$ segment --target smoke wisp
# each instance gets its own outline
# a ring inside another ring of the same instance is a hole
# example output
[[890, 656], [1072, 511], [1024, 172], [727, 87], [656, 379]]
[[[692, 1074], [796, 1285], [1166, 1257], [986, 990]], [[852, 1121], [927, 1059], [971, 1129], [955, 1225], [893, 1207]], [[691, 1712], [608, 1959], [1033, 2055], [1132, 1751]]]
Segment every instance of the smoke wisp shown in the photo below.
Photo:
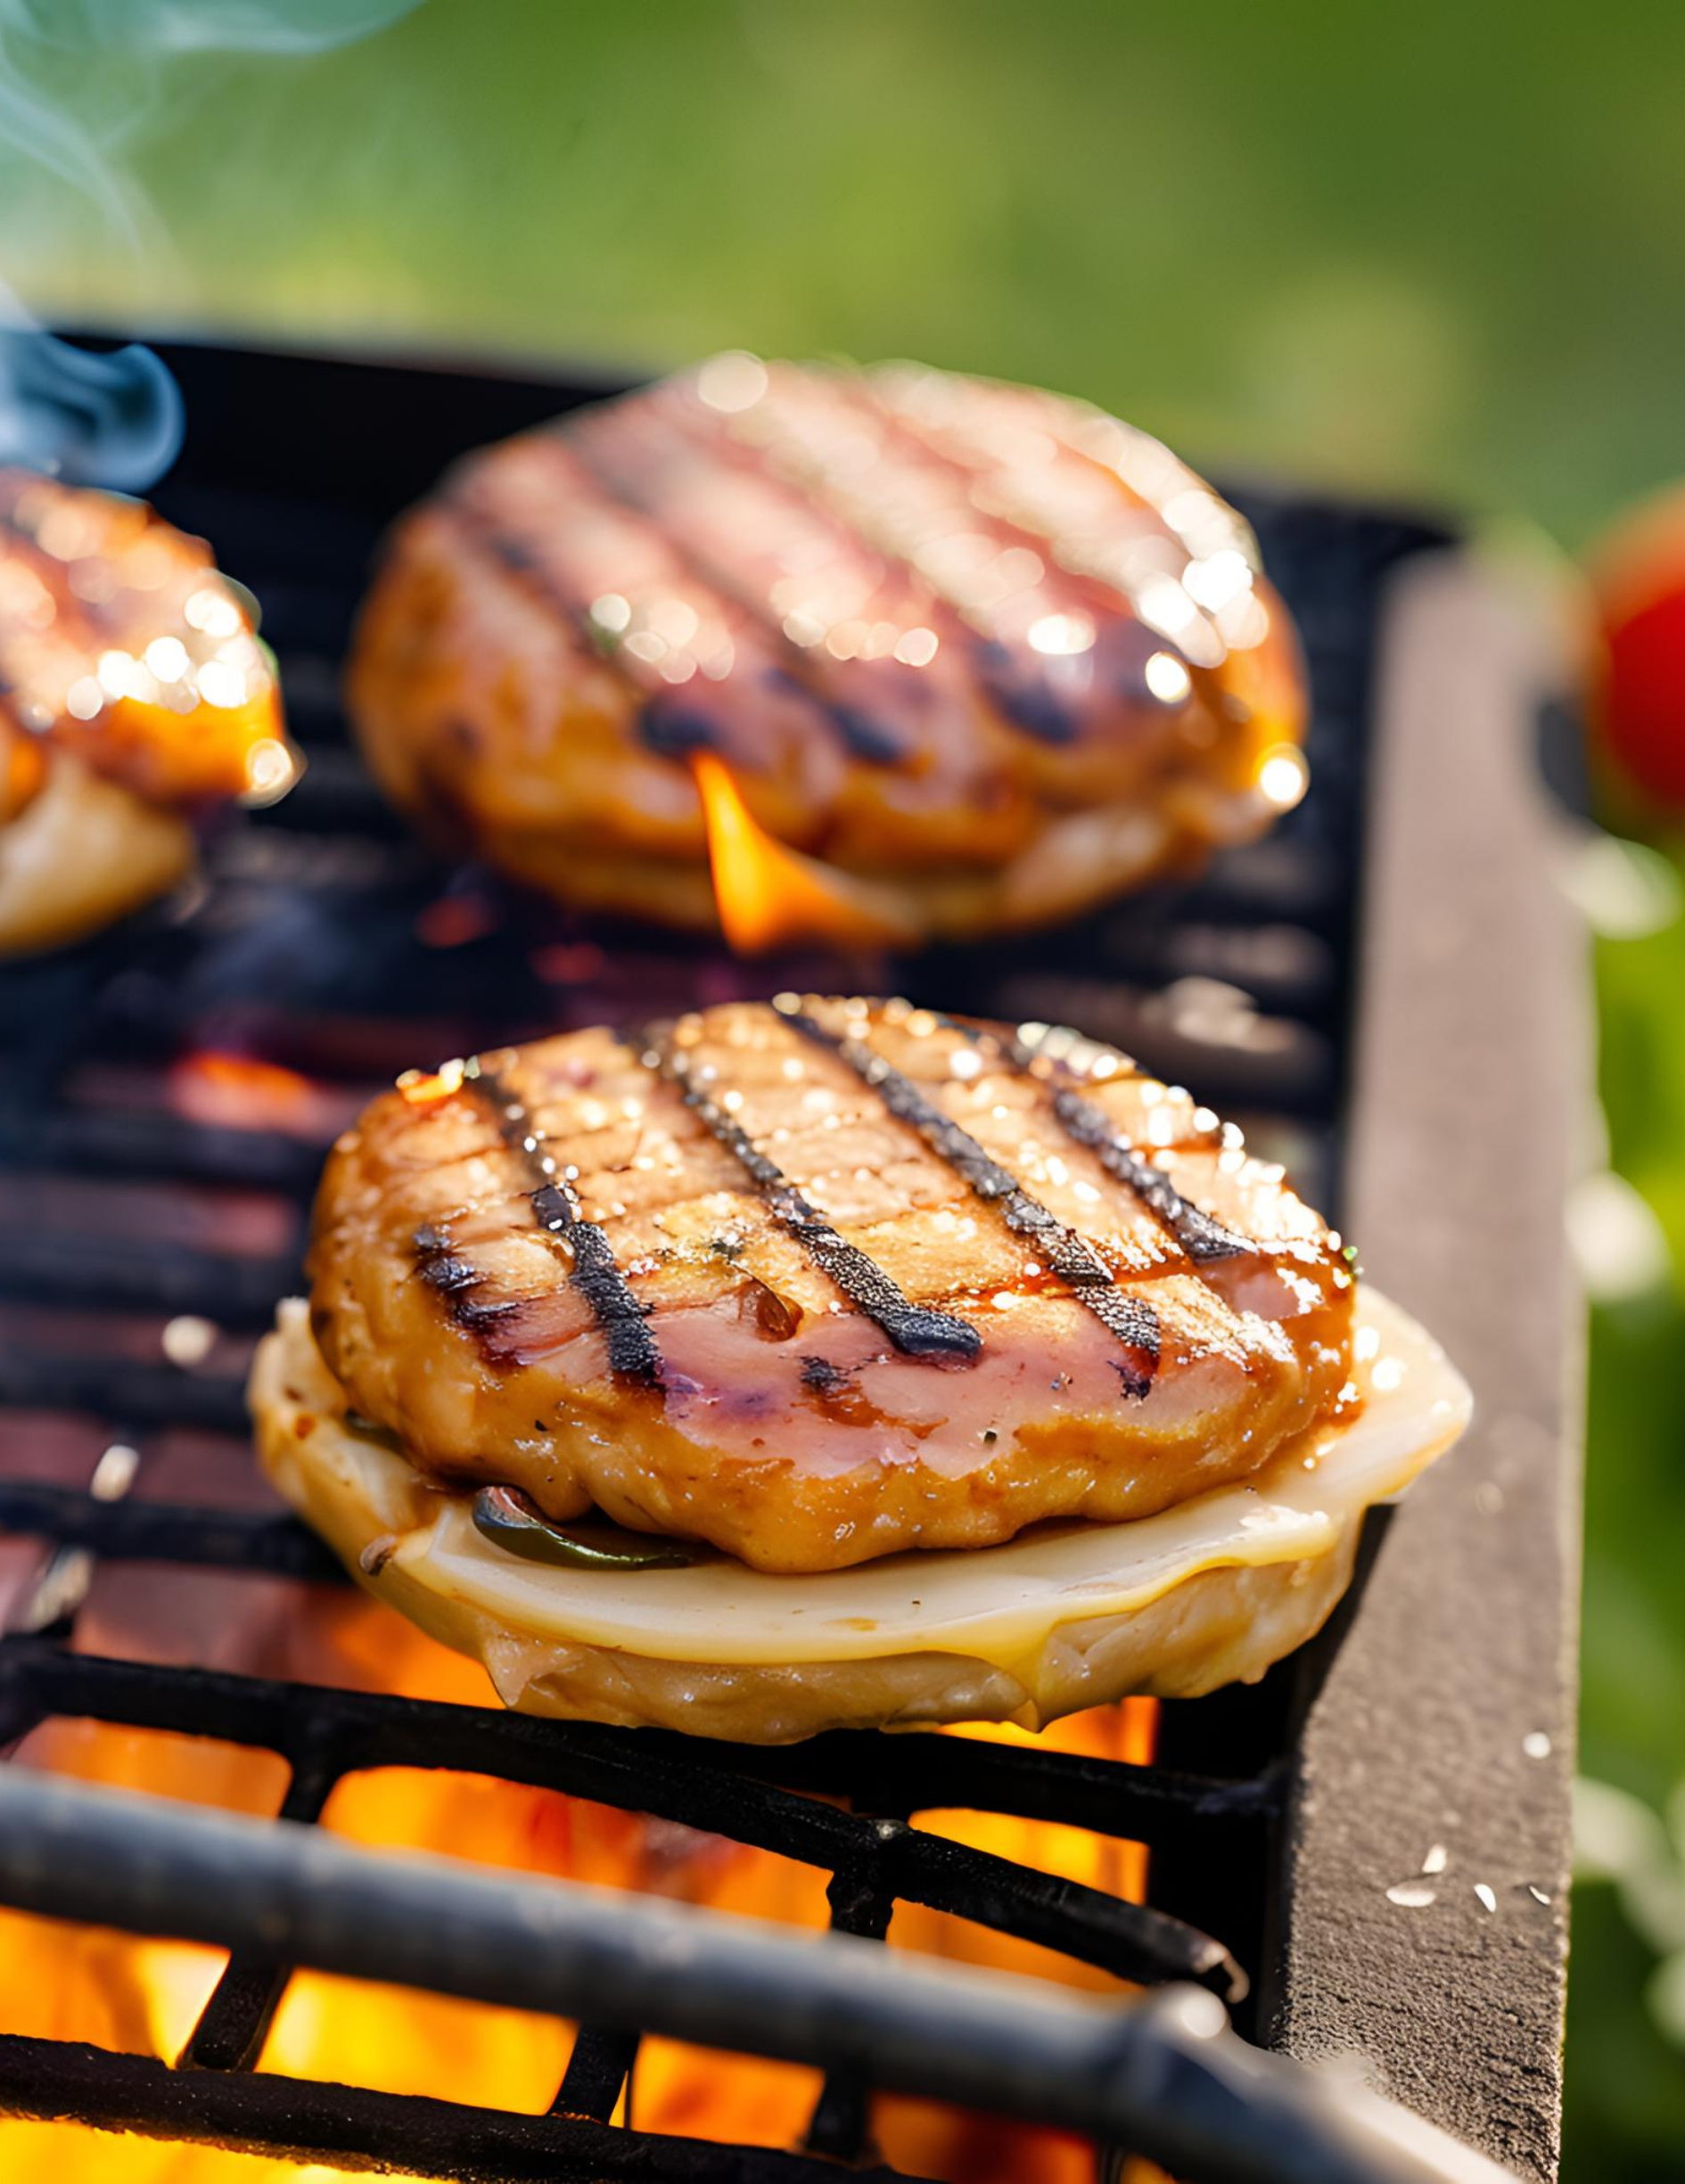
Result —
[[[0, 0], [0, 147], [91, 201], [110, 228], [138, 250], [153, 226], [151, 210], [127, 168], [126, 153], [170, 111], [172, 62], [209, 54], [306, 59], [382, 31], [418, 5], [420, 0]], [[39, 469], [73, 481], [133, 492], [144, 491], [168, 470], [180, 447], [184, 414], [179, 392], [162, 361], [138, 345], [95, 355], [41, 331], [0, 277], [0, 463]], [[4, 275], [4, 226], [0, 213], [0, 275]]]

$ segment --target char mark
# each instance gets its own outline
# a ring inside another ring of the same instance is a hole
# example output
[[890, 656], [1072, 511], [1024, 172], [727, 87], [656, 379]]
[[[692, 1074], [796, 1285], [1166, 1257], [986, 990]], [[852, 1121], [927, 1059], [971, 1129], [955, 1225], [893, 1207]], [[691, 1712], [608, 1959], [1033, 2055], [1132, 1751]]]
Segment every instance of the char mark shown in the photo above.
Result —
[[457, 493], [444, 504], [464, 535], [489, 562], [520, 582], [547, 612], [576, 634], [596, 655], [634, 700], [642, 730], [645, 709], [652, 695], [627, 669], [616, 645], [604, 645], [603, 630], [590, 619], [588, 601], [572, 596], [548, 576], [535, 551], [499, 525], [496, 519]]
[[867, 709], [818, 696], [813, 687], [786, 668], [776, 666], [763, 671], [767, 686], [810, 702], [818, 702], [851, 752], [869, 764], [897, 765], [905, 761], [908, 754], [905, 742], [883, 727]]
[[453, 1318], [462, 1318], [467, 1310], [467, 1294], [481, 1285], [483, 1276], [468, 1262], [455, 1254], [447, 1233], [434, 1225], [424, 1225], [415, 1229], [413, 1239], [420, 1276], [425, 1284], [448, 1301]]
[[1047, 674], [1017, 659], [999, 640], [984, 638], [974, 642], [972, 658], [981, 686], [1007, 722], [1042, 743], [1059, 745], [1073, 742], [1078, 729], [1073, 715], [1056, 693]]
[[501, 532], [492, 532], [488, 537], [489, 549], [498, 562], [512, 573], [527, 577], [537, 573], [538, 564], [532, 553], [523, 543]]
[[[897, 765], [908, 759], [907, 747], [859, 708], [832, 702], [795, 668], [804, 657], [785, 632], [782, 618], [737, 577], [729, 561], [703, 550], [663, 523], [659, 503], [634, 483], [622, 466], [617, 468], [586, 434], [568, 430], [565, 419], [560, 434], [598, 489], [620, 506], [660, 530], [662, 541], [715, 595], [730, 600], [751, 619], [789, 664], [773, 668], [778, 685], [809, 703], [830, 724], [851, 754], [869, 763]], [[757, 464], [758, 472], [769, 484], [781, 485], [772, 470]]]
[[1128, 1370], [1118, 1367], [1127, 1392], [1140, 1398], [1147, 1392], [1159, 1359], [1161, 1337], [1159, 1317], [1151, 1303], [1118, 1288], [1113, 1273], [1090, 1242], [1033, 1197], [958, 1124], [931, 1103], [914, 1083], [859, 1039], [833, 1034], [800, 1009], [779, 1009], [792, 1028], [845, 1062], [884, 1101], [890, 1113], [916, 1130], [928, 1148], [960, 1176], [977, 1198], [998, 1207], [1008, 1228], [1032, 1244], [1048, 1267], [1131, 1355]]
[[825, 708], [851, 753], [870, 764], [898, 765], [906, 759], [908, 753], [904, 743], [884, 728], [869, 712], [858, 706], [829, 702]]
[[1163, 1171], [1131, 1147], [1098, 1107], [1071, 1089], [1062, 1088], [1054, 1093], [1053, 1108], [1058, 1121], [1074, 1140], [1094, 1152], [1106, 1171], [1129, 1186], [1198, 1265], [1257, 1252], [1258, 1246], [1182, 1196]]
[[450, 496], [443, 505], [461, 532], [490, 562], [522, 582], [555, 616], [582, 636], [594, 650], [612, 663], [613, 652], [604, 653], [599, 633], [589, 619], [588, 603], [571, 598], [548, 577], [534, 550], [522, 539], [505, 529], [491, 513], [477, 505], [460, 491]]
[[495, 1327], [519, 1309], [516, 1300], [481, 1301], [475, 1293], [485, 1279], [481, 1272], [454, 1252], [446, 1233], [428, 1224], [417, 1229], [413, 1238], [420, 1278], [442, 1299], [451, 1319], [489, 1349]]
[[650, 1029], [628, 1040], [647, 1066], [671, 1082], [709, 1131], [743, 1166], [775, 1219], [793, 1236], [823, 1273], [883, 1330], [895, 1348], [908, 1356], [970, 1362], [983, 1346], [979, 1332], [966, 1320], [914, 1302], [867, 1253], [841, 1236], [714, 1098], [689, 1080], [686, 1057], [660, 1032]]
[[518, 1094], [503, 1080], [473, 1062], [464, 1067], [464, 1081], [483, 1101], [504, 1142], [520, 1155], [533, 1184], [530, 1200], [541, 1231], [570, 1247], [569, 1281], [587, 1302], [606, 1339], [611, 1370], [619, 1377], [653, 1383], [661, 1379], [662, 1359], [644, 1309], [634, 1296], [602, 1228], [584, 1215], [577, 1193], [545, 1149], [544, 1136]]
[[[1105, 1112], [1070, 1086], [1054, 1088], [1051, 1104], [1056, 1119], [1073, 1139], [1094, 1154], [1109, 1174], [1132, 1190], [1197, 1266], [1258, 1252], [1258, 1244], [1229, 1228], [1181, 1195], [1163, 1170], [1129, 1143]], [[1024, 1073], [1033, 1073], [1037, 1053], [1020, 1039], [1004, 1040], [965, 1024], [957, 1026], [966, 1036]]]

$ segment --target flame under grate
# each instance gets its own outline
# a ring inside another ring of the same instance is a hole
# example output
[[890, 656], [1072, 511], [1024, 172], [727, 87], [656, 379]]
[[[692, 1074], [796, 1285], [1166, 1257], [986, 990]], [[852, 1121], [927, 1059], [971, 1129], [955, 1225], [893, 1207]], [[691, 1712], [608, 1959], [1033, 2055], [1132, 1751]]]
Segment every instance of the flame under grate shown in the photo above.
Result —
[[[1386, 573], [1434, 536], [1421, 528], [1311, 501], [1248, 500], [1270, 566], [1301, 623], [1316, 693], [1311, 795], [1269, 841], [1226, 858], [1204, 881], [987, 951], [741, 965], [703, 946], [598, 927], [510, 901], [486, 874], [441, 873], [380, 805], [344, 739], [336, 685], [350, 615], [378, 525], [456, 448], [561, 405], [557, 391], [393, 374], [391, 399], [430, 418], [408, 475], [349, 463], [341, 498], [325, 466], [291, 472], [275, 450], [251, 450], [243, 487], [211, 431], [159, 500], [166, 513], [215, 538], [223, 562], [258, 592], [310, 771], [292, 800], [222, 837], [198, 902], [63, 958], [0, 973], [0, 1529], [45, 1544], [14, 1593], [12, 1634], [0, 1640], [0, 1740], [62, 1716], [193, 1733], [278, 1753], [292, 1771], [281, 1816], [313, 1824], [342, 1777], [377, 1766], [458, 1769], [550, 1788], [767, 1849], [825, 1871], [834, 1927], [882, 1939], [896, 1902], [925, 1904], [1130, 1981], [1194, 1980], [1237, 2003], [1258, 1962], [1290, 1725], [1298, 1663], [1257, 1692], [1167, 1708], [1161, 1764], [1148, 1767], [956, 1739], [842, 1735], [771, 1753], [175, 1665], [94, 1657], [77, 1648], [76, 1614], [95, 1564], [165, 1564], [300, 1580], [339, 1579], [314, 1537], [273, 1507], [211, 1507], [160, 1495], [153, 1449], [183, 1433], [243, 1441], [243, 1363], [278, 1294], [298, 1285], [303, 1218], [325, 1143], [363, 1098], [402, 1068], [536, 1033], [791, 985], [904, 990], [950, 1010], [1081, 1023], [1233, 1114], [1325, 1204], [1337, 1201], [1373, 642]], [[288, 1967], [234, 1957], [202, 2012], [177, 2073], [144, 2058], [0, 2038], [0, 2108], [461, 2177], [820, 2178], [866, 2147], [868, 2088], [848, 2069], [830, 2074], [799, 2155], [749, 2153], [607, 2125], [634, 2061], [636, 2037], [585, 2025], [547, 2118], [254, 2074]], [[1155, 1908], [1038, 1872], [911, 1825], [912, 1814], [954, 1808], [1062, 1822], [1154, 1848]], [[311, 406], [286, 375], [324, 367], [186, 352], [177, 360], [195, 419], [251, 381], [273, 414]], [[68, 1480], [32, 1456], [48, 1423], [72, 1419], [136, 1459]], [[387, 398], [369, 370], [359, 398], [370, 420]]]

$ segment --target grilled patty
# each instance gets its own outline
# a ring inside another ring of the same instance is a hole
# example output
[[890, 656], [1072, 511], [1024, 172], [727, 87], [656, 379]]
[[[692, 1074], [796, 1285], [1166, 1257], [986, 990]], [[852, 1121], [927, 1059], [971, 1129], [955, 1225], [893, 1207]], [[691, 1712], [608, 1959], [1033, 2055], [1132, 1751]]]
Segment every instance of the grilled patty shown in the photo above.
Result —
[[195, 842], [185, 814], [213, 798], [281, 792], [292, 775], [273, 677], [242, 599], [217, 572], [208, 548], [128, 498], [65, 486], [21, 470], [0, 469], [0, 956], [69, 941], [165, 891], [192, 867]]
[[1135, 1518], [1247, 1474], [1337, 1403], [1347, 1379], [1353, 1283], [1336, 1236], [1216, 1119], [1108, 1051], [1055, 1032], [1030, 1046], [1007, 1028], [950, 1022], [902, 1004], [786, 997], [777, 1005], [732, 1004], [623, 1034], [588, 1030], [455, 1064], [379, 1097], [332, 1154], [317, 1203], [310, 1268], [316, 1340], [355, 1408], [396, 1435], [416, 1466], [440, 1480], [512, 1482], [560, 1520], [596, 1508], [629, 1528], [710, 1542], [761, 1570], [823, 1571], [902, 1549], [982, 1547], [1046, 1518]]
[[[52, 759], [62, 752], [151, 803], [180, 806], [280, 785], [282, 723], [274, 681], [243, 601], [218, 572], [206, 543], [177, 530], [141, 503], [91, 489], [67, 487], [25, 471], [0, 468], [0, 824], [19, 817], [45, 786]], [[258, 744], [270, 745], [255, 774], [250, 762]]]
[[1032, 921], [1124, 887], [1202, 842], [1258, 832], [1272, 814], [1257, 784], [1264, 752], [1301, 735], [1305, 702], [1295, 638], [1243, 521], [1157, 442], [1086, 406], [1038, 392], [906, 366], [861, 374], [729, 357], [471, 456], [397, 530], [361, 622], [348, 691], [373, 767], [393, 795], [432, 825], [564, 898], [706, 924], [714, 915], [693, 755], [705, 751], [729, 770], [754, 818], [779, 842], [878, 887], [908, 931], [969, 931]]

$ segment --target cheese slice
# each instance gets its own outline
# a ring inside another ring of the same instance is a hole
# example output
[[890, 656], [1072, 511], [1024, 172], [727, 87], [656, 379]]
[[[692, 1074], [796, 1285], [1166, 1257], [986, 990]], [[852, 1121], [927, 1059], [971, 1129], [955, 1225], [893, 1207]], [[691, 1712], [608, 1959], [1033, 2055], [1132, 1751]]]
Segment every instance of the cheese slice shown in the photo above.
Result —
[[[473, 1494], [426, 1484], [400, 1454], [344, 1426], [345, 1397], [316, 1349], [303, 1301], [288, 1300], [254, 1362], [251, 1395], [264, 1459], [279, 1487], [374, 1589], [448, 1640], [486, 1659], [506, 1697], [553, 1712], [601, 1711], [612, 1719], [653, 1720], [725, 1689], [734, 1700], [760, 1679], [779, 1694], [770, 1736], [782, 1737], [907, 1706], [909, 1690], [924, 1693], [905, 1719], [1045, 1719], [1072, 1704], [1112, 1696], [1073, 1663], [1129, 1624], [1171, 1634], [1163, 1613], [1149, 1626], [1145, 1614], [1183, 1588], [1212, 1621], [1209, 1675], [1255, 1674], [1322, 1620], [1343, 1588], [1363, 1510], [1397, 1493], [1459, 1435], [1471, 1412], [1469, 1389], [1434, 1342], [1400, 1310], [1368, 1288], [1361, 1293], [1353, 1348], [1359, 1414], [1298, 1437], [1245, 1485], [1218, 1488], [1144, 1520], [1040, 1526], [1000, 1547], [968, 1551], [906, 1553], [844, 1570], [804, 1575], [760, 1572], [711, 1553], [691, 1567], [621, 1572], [536, 1564], [484, 1538], [472, 1523]], [[1178, 1630], [1178, 1667], [1167, 1683], [1145, 1672], [1138, 1646], [1129, 1653], [1129, 1688], [1206, 1688]], [[826, 1694], [811, 1723], [791, 1698], [807, 1674]], [[1251, 1584], [1195, 1585], [1220, 1572], [1254, 1572]], [[625, 1696], [629, 1682], [661, 1686], [662, 1700]], [[1233, 1625], [1250, 1611], [1260, 1625], [1249, 1646]], [[638, 1665], [672, 1664], [679, 1680], [643, 1676]], [[750, 1734], [735, 1703], [726, 1734]], [[617, 1697], [602, 1697], [611, 1663]]]

